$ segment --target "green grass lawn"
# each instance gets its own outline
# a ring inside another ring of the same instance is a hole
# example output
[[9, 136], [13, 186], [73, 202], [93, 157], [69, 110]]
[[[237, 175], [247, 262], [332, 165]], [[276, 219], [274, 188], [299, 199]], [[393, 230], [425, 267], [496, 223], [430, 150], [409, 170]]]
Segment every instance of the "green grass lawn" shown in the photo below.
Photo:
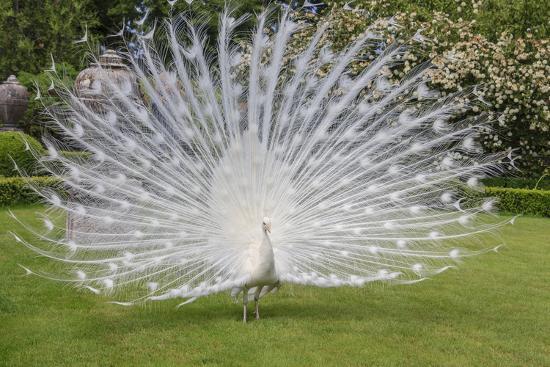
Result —
[[[287, 285], [277, 294], [263, 300], [263, 319], [245, 324], [241, 322], [241, 306], [233, 303], [226, 294], [205, 298], [177, 310], [175, 300], [140, 307], [126, 308], [106, 303], [106, 298], [34, 277], [25, 276], [18, 263], [33, 266], [43, 261], [13, 241], [7, 230], [20, 230], [4, 210], [0, 210], [0, 366], [119, 366], [123, 365], [190, 366], [453, 366], [550, 366], [550, 219], [519, 217], [514, 226], [507, 226], [504, 231], [506, 247], [498, 253], [491, 253], [468, 260], [457, 270], [449, 271], [431, 280], [408, 286], [373, 285], [363, 288], [320, 289]], [[39, 207], [13, 209], [19, 217], [31, 221]]]

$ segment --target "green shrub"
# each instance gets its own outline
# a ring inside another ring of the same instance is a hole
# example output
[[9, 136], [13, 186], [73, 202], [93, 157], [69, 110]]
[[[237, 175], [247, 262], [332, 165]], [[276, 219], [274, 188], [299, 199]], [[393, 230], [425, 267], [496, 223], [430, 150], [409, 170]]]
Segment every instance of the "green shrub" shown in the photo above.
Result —
[[494, 197], [498, 199], [498, 206], [500, 210], [507, 212], [520, 214], [537, 215], [548, 217], [550, 217], [550, 190], [535, 190], [508, 188], [492, 187], [486, 187], [485, 192], [486, 196]]
[[55, 187], [60, 182], [57, 178], [39, 176], [37, 177], [24, 178], [20, 177], [10, 177], [0, 178], [0, 207], [4, 206], [8, 206], [16, 204], [30, 204], [39, 202], [40, 197], [29, 185], [29, 183], [38, 187], [44, 188], [45, 187]]
[[431, 20], [435, 12], [444, 12], [452, 20], [463, 19], [474, 24], [475, 31], [495, 42], [502, 32], [508, 32], [520, 37], [530, 32], [537, 38], [548, 38], [547, 15], [547, 3], [539, 0], [476, 0], [468, 1], [446, 0], [386, 0], [382, 1], [376, 0], [358, 0], [354, 1], [344, 0], [325, 0], [329, 7], [334, 6], [341, 8], [347, 3], [354, 7], [364, 9], [377, 16], [393, 16], [398, 12], [413, 13], [425, 20]]
[[535, 189], [550, 190], [550, 177], [545, 177], [541, 179], [515, 178], [495, 177], [493, 178], [488, 178], [482, 180], [485, 185], [491, 187], [515, 188], [524, 189]]
[[36, 174], [36, 169], [37, 167], [36, 160], [30, 151], [25, 149], [26, 147], [25, 140], [36, 152], [42, 152], [44, 149], [38, 141], [32, 137], [20, 132], [10, 131], [6, 131], [4, 132], [0, 132], [0, 176], [7, 176], [5, 177], [17, 176], [17, 172], [14, 168], [13, 160], [15, 161], [19, 168], [31, 175]]
[[[52, 129], [50, 124], [51, 116], [46, 112], [52, 107], [64, 102], [57, 94], [49, 92], [52, 80], [51, 72], [47, 71], [42, 71], [36, 74], [29, 73], [21, 70], [17, 75], [19, 82], [26, 87], [30, 94], [29, 98], [28, 107], [23, 117], [19, 123], [24, 132], [39, 139], [44, 135], [59, 137], [59, 133], [56, 129]], [[59, 63], [56, 65], [59, 75], [59, 79], [55, 79], [57, 83], [69, 88], [74, 85], [74, 80], [78, 72], [73, 66], [65, 63]], [[37, 93], [40, 93], [40, 98], [36, 99]]]
[[70, 160], [86, 160], [86, 159], [91, 157], [91, 152], [83, 151], [62, 151], [61, 150], [60, 155]]

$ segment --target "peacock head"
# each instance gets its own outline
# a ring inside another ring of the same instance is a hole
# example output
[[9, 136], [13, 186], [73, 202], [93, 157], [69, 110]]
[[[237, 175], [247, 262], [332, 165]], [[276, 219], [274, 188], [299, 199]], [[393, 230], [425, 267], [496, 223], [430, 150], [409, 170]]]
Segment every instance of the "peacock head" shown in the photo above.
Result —
[[263, 219], [262, 226], [263, 230], [270, 235], [272, 226], [271, 223], [271, 219], [268, 217], [264, 217]]

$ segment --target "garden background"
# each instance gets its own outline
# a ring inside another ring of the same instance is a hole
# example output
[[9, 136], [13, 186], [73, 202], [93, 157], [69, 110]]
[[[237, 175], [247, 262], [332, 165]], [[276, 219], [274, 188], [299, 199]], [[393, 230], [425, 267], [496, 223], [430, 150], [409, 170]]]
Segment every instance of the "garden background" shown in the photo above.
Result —
[[[297, 21], [312, 24], [292, 37], [290, 56], [299, 52], [320, 22], [330, 23], [322, 42], [339, 50], [370, 25], [383, 35], [381, 47], [395, 41], [411, 45], [401, 65], [386, 72], [389, 80], [397, 80], [421, 62], [432, 62], [433, 86], [444, 93], [471, 90], [477, 113], [489, 113], [492, 123], [480, 142], [487, 151], [510, 151], [516, 167], [498, 178], [487, 178], [481, 195], [497, 197], [502, 216], [524, 214], [503, 231], [503, 240], [507, 246], [501, 254], [491, 254], [474, 260], [456, 272], [445, 273], [436, 280], [411, 287], [388, 287], [377, 285], [363, 289], [320, 290], [304, 287], [288, 287], [266, 302], [267, 319], [245, 326], [238, 323], [239, 314], [224, 296], [213, 297], [175, 312], [171, 304], [149, 308], [122, 309], [105, 303], [105, 299], [23, 276], [19, 263], [42, 263], [14, 243], [9, 231], [23, 230], [8, 216], [8, 209], [32, 223], [44, 208], [13, 167], [13, 158], [21, 168], [38, 176], [31, 178], [36, 185], [56, 185], [55, 179], [34, 172], [35, 160], [26, 148], [26, 142], [41, 152], [41, 136], [54, 133], [48, 127], [44, 108], [61, 102], [50, 90], [52, 59], [65, 84], [72, 87], [77, 74], [104, 50], [125, 47], [116, 35], [123, 27], [130, 51], [137, 52], [131, 38], [152, 28], [155, 19], [184, 11], [203, 16], [205, 30], [215, 41], [217, 14], [224, 8], [224, 0], [177, 1], [172, 9], [166, 0], [17, 0], [0, 2], [0, 81], [13, 74], [30, 91], [29, 106], [20, 123], [20, 131], [0, 131], [0, 365], [241, 365], [254, 361], [262, 365], [496, 365], [550, 365], [548, 270], [550, 245], [550, 164], [550, 44], [548, 34], [550, 4], [539, 0], [333, 0], [290, 3]], [[254, 0], [235, 0], [236, 15], [260, 11], [266, 3]], [[361, 71], [375, 55], [366, 54], [352, 65], [351, 73]], [[62, 154], [87, 156], [85, 152], [71, 151], [70, 147]], [[252, 23], [244, 23], [241, 34], [246, 37]], [[88, 42], [74, 43], [86, 34]], [[289, 1], [275, 3], [277, 8]]]
[[[384, 36], [381, 46], [395, 41], [411, 45], [402, 65], [388, 72], [388, 78], [397, 80], [417, 65], [428, 60], [433, 64], [433, 86], [445, 94], [467, 89], [473, 90], [476, 113], [489, 113], [492, 124], [480, 141], [487, 151], [512, 151], [517, 169], [505, 173], [504, 178], [486, 180], [486, 185], [519, 189], [544, 189], [549, 187], [550, 145], [550, 113], [547, 108], [550, 97], [550, 45], [548, 37], [548, 2], [534, 0], [470, 0], [466, 1], [450, 0], [365, 0], [348, 2], [328, 0], [308, 2], [308, 6], [292, 1], [297, 20], [312, 24], [293, 36], [290, 56], [301, 49], [320, 22], [329, 22], [329, 28], [322, 42], [338, 51], [370, 25]], [[128, 48], [136, 47], [131, 38], [152, 28], [155, 19], [184, 11], [209, 17], [202, 17], [206, 33], [215, 41], [217, 14], [223, 9], [224, 1], [219, 0], [196, 2], [177, 1], [173, 8], [164, 0], [129, 1], [77, 0], [68, 2], [55, 0], [33, 1], [14, 0], [0, 3], [0, 79], [4, 80], [13, 73], [30, 92], [29, 108], [20, 122], [23, 131], [38, 139], [48, 131], [44, 108], [60, 102], [54, 93], [48, 93], [52, 60], [56, 63], [56, 70], [67, 85], [72, 86], [79, 71], [87, 67], [91, 61], [90, 54], [98, 55], [107, 48], [119, 49], [124, 46], [119, 37], [113, 37], [123, 28]], [[548, 215], [547, 210], [531, 207], [548, 193], [540, 191], [528, 193], [520, 190], [492, 190], [492, 195], [500, 196], [502, 210], [513, 212]], [[23, 146], [16, 134], [3, 132], [0, 136], [0, 177], [16, 176], [10, 156], [25, 168], [29, 168], [30, 157], [20, 150]], [[34, 200], [19, 186], [20, 180], [2, 179], [0, 184], [7, 188], [0, 195], [0, 205]], [[259, 12], [265, 4], [257, 0], [233, 1], [237, 16], [246, 12]], [[354, 63], [351, 72], [358, 72], [368, 64], [374, 55], [366, 55]], [[246, 37], [251, 26], [251, 21], [242, 27], [242, 36]], [[76, 43], [85, 33], [88, 42]], [[138, 25], [146, 13], [146, 22]], [[42, 98], [34, 99], [38, 90]], [[49, 180], [37, 179], [43, 184]]]

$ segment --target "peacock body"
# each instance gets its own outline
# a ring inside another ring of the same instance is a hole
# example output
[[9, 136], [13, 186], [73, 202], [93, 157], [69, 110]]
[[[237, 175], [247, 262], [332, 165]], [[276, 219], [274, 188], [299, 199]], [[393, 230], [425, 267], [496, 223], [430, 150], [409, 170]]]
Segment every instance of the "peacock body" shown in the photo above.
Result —
[[[126, 55], [147, 99], [136, 99], [130, 95], [131, 86], [109, 81], [97, 87], [97, 94], [110, 94], [99, 106], [90, 106], [68, 89], [61, 90], [67, 104], [52, 112], [52, 123], [64, 140], [47, 140], [48, 155], [39, 159], [45, 170], [62, 181], [58, 190], [35, 188], [51, 206], [43, 219], [45, 229], [27, 228], [41, 241], [30, 241], [15, 233], [17, 241], [64, 266], [59, 275], [40, 271], [29, 272], [109, 295], [122, 305], [181, 297], [185, 303], [212, 294], [229, 290], [234, 297], [242, 292], [245, 309], [249, 296], [256, 300], [287, 282], [323, 287], [360, 286], [375, 281], [414, 283], [447, 269], [462, 258], [490, 250], [501, 222], [490, 214], [494, 201], [476, 199], [480, 178], [500, 172], [504, 156], [483, 154], [475, 141], [487, 119], [480, 113], [461, 120], [455, 117], [468, 108], [467, 92], [444, 97], [428, 89], [429, 64], [415, 70], [395, 85], [384, 76], [400, 60], [406, 48], [391, 45], [358, 75], [348, 75], [348, 64], [379, 40], [367, 31], [340, 53], [317, 47], [325, 29], [319, 28], [299, 57], [289, 61], [286, 55], [289, 38], [300, 27], [285, 12], [279, 20], [277, 33], [266, 35], [267, 12], [259, 16], [256, 33], [252, 34], [250, 59], [244, 60], [239, 46], [233, 40], [235, 29], [244, 19], [234, 19], [228, 10], [221, 15], [216, 59], [206, 55], [203, 35], [183, 17], [165, 22], [165, 44], [159, 48], [149, 36], [141, 39], [142, 55]], [[88, 157], [69, 157], [59, 153], [65, 141], [90, 153]], [[70, 219], [69, 232], [55, 217], [67, 213]], [[247, 64], [246, 77], [235, 71], [240, 64]]]

